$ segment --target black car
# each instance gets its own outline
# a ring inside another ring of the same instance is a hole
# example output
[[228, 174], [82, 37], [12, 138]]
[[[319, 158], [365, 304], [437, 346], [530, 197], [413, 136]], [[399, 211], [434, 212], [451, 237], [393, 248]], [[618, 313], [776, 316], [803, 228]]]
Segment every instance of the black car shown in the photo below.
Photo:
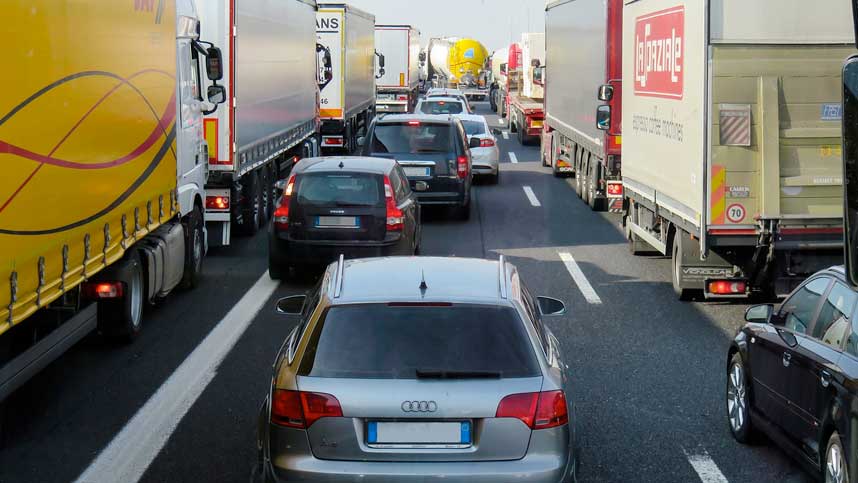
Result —
[[348, 258], [406, 255], [413, 255], [419, 251], [421, 233], [420, 208], [401, 167], [394, 160], [354, 157], [305, 158], [296, 164], [284, 186], [269, 231], [269, 274], [273, 280], [287, 277], [291, 269], [311, 265], [327, 265], [341, 254]]
[[473, 177], [470, 147], [480, 147], [479, 139], [471, 140], [471, 146], [461, 121], [451, 116], [409, 114], [405, 115], [387, 115], [377, 118], [371, 125], [366, 137], [358, 141], [363, 147], [363, 155], [397, 160], [408, 177], [412, 189], [417, 195], [419, 202], [424, 205], [443, 205], [453, 207], [459, 219], [468, 219], [470, 211], [470, 194]]
[[727, 402], [728, 423], [735, 438], [742, 443], [751, 441], [754, 431], [761, 430], [786, 449], [815, 473], [829, 481], [839, 482], [850, 481], [849, 469], [856, 470], [855, 453], [858, 447], [853, 443], [858, 436], [858, 309], [858, 294], [848, 283], [843, 268], [835, 267], [815, 274], [798, 287], [783, 303], [776, 307], [770, 304], [753, 306], [747, 310], [745, 317], [748, 323], [738, 332], [728, 353]]

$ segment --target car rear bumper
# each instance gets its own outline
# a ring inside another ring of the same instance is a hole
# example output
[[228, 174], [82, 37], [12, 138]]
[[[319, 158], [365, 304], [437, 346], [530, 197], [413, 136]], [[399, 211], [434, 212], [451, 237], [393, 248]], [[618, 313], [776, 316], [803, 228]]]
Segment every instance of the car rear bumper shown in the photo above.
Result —
[[466, 198], [464, 191], [456, 191], [454, 192], [416, 192], [418, 203], [422, 205], [437, 205], [460, 206], [464, 205]]
[[397, 240], [389, 242], [325, 242], [299, 241], [284, 239], [285, 235], [275, 234], [271, 249], [278, 251], [272, 258], [285, 265], [325, 265], [334, 261], [342, 254], [346, 259], [380, 257], [403, 255], [408, 256], [413, 255], [413, 250], [406, 237], [401, 237]]

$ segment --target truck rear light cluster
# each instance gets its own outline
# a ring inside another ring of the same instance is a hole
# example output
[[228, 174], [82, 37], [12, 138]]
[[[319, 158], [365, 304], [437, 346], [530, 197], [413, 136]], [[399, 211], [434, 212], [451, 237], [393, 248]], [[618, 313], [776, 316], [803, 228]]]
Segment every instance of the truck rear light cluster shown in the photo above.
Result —
[[324, 140], [324, 144], [330, 146], [342, 146], [343, 144], [343, 138], [341, 137], [325, 137]]
[[230, 207], [230, 200], [228, 196], [206, 196], [206, 202], [205, 200], [206, 209], [211, 210], [228, 210]]
[[397, 95], [396, 99], [399, 101], [408, 101], [408, 95]]
[[404, 217], [403, 213], [397, 206], [392, 185], [389, 177], [385, 175], [384, 178], [384, 184], [386, 203], [386, 225], [387, 231], [402, 231], [404, 224]]
[[463, 179], [467, 177], [469, 173], [468, 159], [467, 156], [458, 156], [457, 161], [457, 174], [460, 179]]
[[480, 148], [487, 147], [494, 147], [495, 145], [495, 141], [491, 139], [481, 139]]
[[337, 398], [329, 394], [276, 389], [273, 394], [271, 409], [271, 421], [275, 424], [282, 426], [301, 429], [306, 429], [319, 419], [327, 417], [343, 417], [342, 410]]
[[608, 181], [607, 186], [607, 192], [608, 196], [619, 197], [623, 195], [623, 187], [622, 183]]
[[716, 280], [708, 282], [708, 293], [715, 295], [742, 295], [746, 294], [747, 288], [747, 284], [745, 281], [729, 280]]
[[286, 230], [289, 228], [289, 208], [294, 187], [296, 176], [297, 175], [293, 174], [289, 177], [286, 187], [273, 216], [274, 224], [275, 229]]
[[535, 430], [552, 428], [567, 424], [569, 420], [566, 397], [562, 390], [514, 394], [506, 396], [499, 402], [495, 418], [515, 418], [520, 420], [529, 427]]
[[87, 282], [82, 286], [83, 294], [88, 300], [100, 300], [122, 298], [124, 295], [124, 284], [121, 282], [96, 282], [98, 283]]

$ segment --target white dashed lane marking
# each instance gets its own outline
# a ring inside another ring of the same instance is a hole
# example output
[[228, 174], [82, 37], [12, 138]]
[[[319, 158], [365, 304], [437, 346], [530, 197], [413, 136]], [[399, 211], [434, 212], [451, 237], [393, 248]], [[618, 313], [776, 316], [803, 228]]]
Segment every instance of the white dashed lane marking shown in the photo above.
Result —
[[540, 208], [541, 204], [530, 186], [523, 186], [523, 189], [528, 199], [532, 206]]
[[559, 252], [559, 256], [564, 263], [566, 267], [585, 299], [591, 304], [602, 304], [602, 301], [576, 262], [573, 256], [567, 252]]
[[509, 158], [511, 163], [518, 163], [518, 160], [516, 154], [512, 152], [509, 152]]
[[509, 140], [509, 135], [508, 131], [504, 131], [503, 130], [502, 135], [505, 140]]
[[715, 463], [707, 453], [704, 450], [702, 454], [693, 454], [685, 453], [688, 460], [703, 483], [728, 483], [728, 481]]

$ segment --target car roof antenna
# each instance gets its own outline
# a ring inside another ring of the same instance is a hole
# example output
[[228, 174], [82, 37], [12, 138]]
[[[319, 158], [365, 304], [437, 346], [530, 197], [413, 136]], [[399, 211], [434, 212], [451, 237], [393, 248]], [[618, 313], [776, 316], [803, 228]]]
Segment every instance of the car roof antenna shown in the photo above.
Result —
[[425, 293], [428, 288], [428, 286], [425, 280], [425, 274], [423, 270], [421, 270], [421, 282], [419, 286], [419, 288], [421, 292], [421, 296], [425, 296]]

